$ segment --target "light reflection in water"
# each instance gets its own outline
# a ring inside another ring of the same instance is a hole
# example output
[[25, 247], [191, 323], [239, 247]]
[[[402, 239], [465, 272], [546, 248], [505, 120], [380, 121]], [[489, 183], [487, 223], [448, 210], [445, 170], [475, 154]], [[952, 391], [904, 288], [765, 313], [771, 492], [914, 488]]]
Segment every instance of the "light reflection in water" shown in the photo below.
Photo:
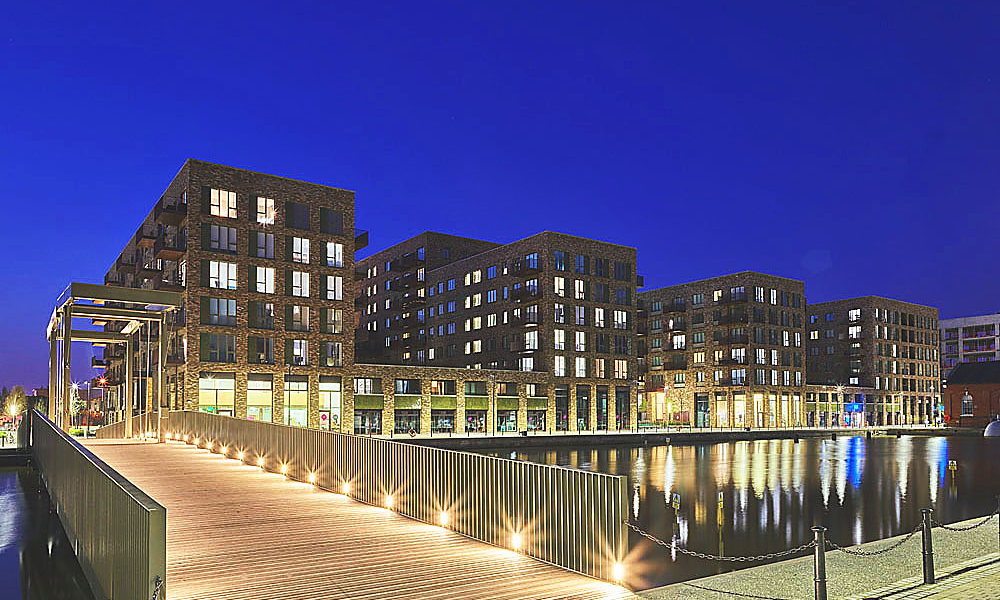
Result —
[[[830, 539], [839, 543], [857, 543], [908, 532], [919, 522], [919, 508], [933, 507], [937, 518], [953, 521], [989, 513], [1000, 490], [1000, 478], [995, 478], [994, 467], [1000, 456], [1000, 444], [981, 438], [855, 438], [752, 441], [698, 446], [657, 446], [642, 448], [583, 447], [546, 451], [516, 451], [517, 458], [628, 475], [634, 522], [657, 537], [695, 550], [740, 555], [774, 552], [810, 541], [810, 527], [819, 523], [828, 527]], [[715, 573], [718, 566], [677, 554], [632, 537], [635, 579], [628, 583], [640, 589]], [[948, 460], [958, 460], [962, 476], [953, 479], [947, 471]], [[681, 495], [681, 509], [675, 512], [670, 505], [673, 492]], [[718, 492], [722, 492], [724, 505], [720, 516], [717, 507]], [[493, 453], [506, 457], [510, 450]]]

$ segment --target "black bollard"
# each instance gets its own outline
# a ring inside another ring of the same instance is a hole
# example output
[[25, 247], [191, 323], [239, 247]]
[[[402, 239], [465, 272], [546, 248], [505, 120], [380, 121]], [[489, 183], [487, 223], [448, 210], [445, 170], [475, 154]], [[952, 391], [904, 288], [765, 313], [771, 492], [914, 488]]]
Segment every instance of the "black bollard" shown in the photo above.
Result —
[[826, 570], [825, 563], [825, 534], [826, 528], [821, 526], [816, 526], [811, 528], [814, 533], [814, 600], [827, 600]]
[[921, 509], [922, 517], [922, 538], [923, 578], [925, 584], [933, 584], [935, 580], [933, 557], [931, 514], [934, 509]]

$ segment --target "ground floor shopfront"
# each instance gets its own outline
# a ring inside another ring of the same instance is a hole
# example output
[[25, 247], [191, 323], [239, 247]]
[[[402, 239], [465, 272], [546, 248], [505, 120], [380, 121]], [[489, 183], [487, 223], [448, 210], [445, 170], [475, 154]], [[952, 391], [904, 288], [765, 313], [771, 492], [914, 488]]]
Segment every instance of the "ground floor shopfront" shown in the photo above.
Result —
[[683, 425], [697, 427], [730, 427], [779, 428], [804, 426], [804, 411], [803, 396], [800, 390], [729, 388], [687, 392], [656, 390], [647, 392], [643, 398], [643, 420], [650, 425]]
[[943, 412], [937, 397], [888, 394], [878, 390], [853, 386], [833, 386], [808, 384], [806, 388], [805, 417], [806, 425], [812, 427], [854, 427], [919, 424], [928, 425], [942, 424]]

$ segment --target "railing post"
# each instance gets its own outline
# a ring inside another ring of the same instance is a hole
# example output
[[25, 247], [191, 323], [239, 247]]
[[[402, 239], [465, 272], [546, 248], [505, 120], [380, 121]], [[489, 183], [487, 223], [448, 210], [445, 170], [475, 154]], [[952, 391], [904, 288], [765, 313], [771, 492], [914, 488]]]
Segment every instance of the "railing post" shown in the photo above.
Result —
[[[1000, 521], [1000, 495], [998, 495], [996, 499], [997, 499], [997, 505], [998, 521]], [[1000, 544], [1000, 525], [998, 525], [998, 544]]]
[[825, 561], [825, 534], [826, 528], [821, 526], [814, 526], [812, 529], [814, 536], [814, 600], [827, 600], [826, 570]]
[[933, 557], [931, 514], [934, 509], [921, 509], [922, 517], [922, 548], [923, 570], [923, 578], [925, 584], [933, 584], [935, 581]]

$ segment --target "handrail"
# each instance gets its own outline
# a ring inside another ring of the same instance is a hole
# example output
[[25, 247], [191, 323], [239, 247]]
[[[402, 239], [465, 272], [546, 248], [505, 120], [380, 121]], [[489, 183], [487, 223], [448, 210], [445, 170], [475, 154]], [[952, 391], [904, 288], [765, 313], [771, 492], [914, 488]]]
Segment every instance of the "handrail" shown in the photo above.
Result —
[[96, 596], [101, 598], [150, 599], [159, 584], [161, 595], [166, 587], [156, 579], [164, 580], [166, 573], [166, 509], [37, 411], [32, 411], [31, 420], [32, 453], [52, 502], [83, 570]]
[[479, 541], [520, 552], [540, 560], [599, 579], [618, 581], [627, 547], [627, 532], [623, 523], [629, 511], [626, 477], [417, 445], [376, 438], [248, 420], [202, 412], [171, 412], [168, 436], [283, 475], [294, 480], [307, 482], [368, 504], [385, 507], [416, 520], [442, 526]]

